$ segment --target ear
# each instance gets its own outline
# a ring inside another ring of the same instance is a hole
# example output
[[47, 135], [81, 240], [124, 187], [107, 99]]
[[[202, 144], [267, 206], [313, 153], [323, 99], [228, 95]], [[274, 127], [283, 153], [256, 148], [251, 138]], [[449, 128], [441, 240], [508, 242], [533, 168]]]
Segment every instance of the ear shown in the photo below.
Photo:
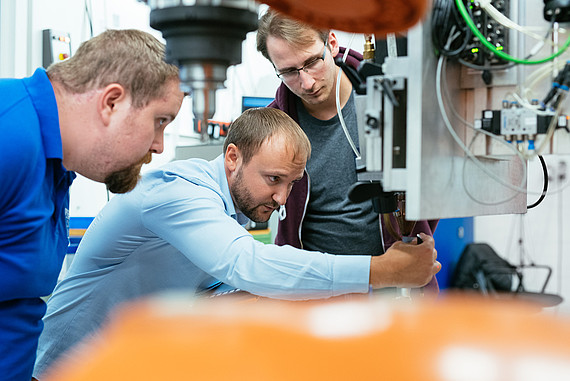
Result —
[[236, 145], [232, 143], [230, 143], [227, 148], [224, 156], [225, 166], [229, 174], [235, 172], [238, 168], [241, 162], [241, 153]]
[[111, 118], [113, 114], [117, 109], [117, 105], [121, 102], [125, 101], [127, 97], [126, 91], [122, 85], [114, 83], [105, 87], [100, 94], [98, 100], [98, 111], [103, 121], [106, 126], [110, 124]]
[[332, 57], [336, 57], [338, 55], [339, 51], [339, 43], [333, 31], [329, 32], [328, 41], [328, 48], [330, 49]]

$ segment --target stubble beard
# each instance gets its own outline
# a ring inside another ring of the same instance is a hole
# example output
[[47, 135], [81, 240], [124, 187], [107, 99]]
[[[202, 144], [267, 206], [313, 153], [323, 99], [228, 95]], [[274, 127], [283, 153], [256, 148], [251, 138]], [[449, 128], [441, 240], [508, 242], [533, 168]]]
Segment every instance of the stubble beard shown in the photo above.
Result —
[[233, 185], [231, 192], [236, 205], [241, 212], [247, 217], [251, 220], [257, 223], [268, 222], [270, 215], [266, 218], [262, 218], [257, 211], [258, 208], [264, 204], [254, 205], [254, 201], [251, 192], [247, 188], [243, 176], [241, 168], [236, 175], [236, 179]]

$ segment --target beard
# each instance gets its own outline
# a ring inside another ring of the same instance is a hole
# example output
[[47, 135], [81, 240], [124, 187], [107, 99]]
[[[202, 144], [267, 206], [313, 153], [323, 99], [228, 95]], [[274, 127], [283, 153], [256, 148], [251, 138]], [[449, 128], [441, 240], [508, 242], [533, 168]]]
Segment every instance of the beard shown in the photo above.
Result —
[[152, 159], [152, 153], [148, 152], [140, 161], [124, 169], [116, 171], [107, 176], [105, 180], [105, 183], [109, 191], [113, 193], [126, 193], [134, 189], [140, 178], [140, 172], [142, 165], [150, 163]]
[[251, 220], [257, 223], [267, 222], [271, 214], [264, 218], [258, 211], [259, 208], [265, 205], [272, 205], [275, 209], [280, 206], [275, 202], [260, 204], [256, 204], [251, 193], [247, 188], [242, 173], [241, 169], [236, 173], [236, 178], [231, 190], [232, 195], [239, 210], [247, 217]]

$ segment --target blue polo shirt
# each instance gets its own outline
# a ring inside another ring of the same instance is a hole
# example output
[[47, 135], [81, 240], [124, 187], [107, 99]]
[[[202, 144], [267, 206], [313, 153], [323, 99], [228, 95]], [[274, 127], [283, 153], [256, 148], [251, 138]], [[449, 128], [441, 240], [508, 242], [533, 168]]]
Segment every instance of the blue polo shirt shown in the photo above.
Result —
[[43, 326], [42, 321], [46, 306], [40, 297], [49, 295], [55, 286], [68, 245], [69, 188], [76, 174], [66, 170], [62, 164], [62, 146], [55, 95], [51, 84], [44, 70], [39, 68], [32, 77], [21, 79], [0, 79], [0, 136], [2, 140], [3, 153], [0, 164], [0, 376], [2, 380], [30, 380], [36, 352], [37, 342]]

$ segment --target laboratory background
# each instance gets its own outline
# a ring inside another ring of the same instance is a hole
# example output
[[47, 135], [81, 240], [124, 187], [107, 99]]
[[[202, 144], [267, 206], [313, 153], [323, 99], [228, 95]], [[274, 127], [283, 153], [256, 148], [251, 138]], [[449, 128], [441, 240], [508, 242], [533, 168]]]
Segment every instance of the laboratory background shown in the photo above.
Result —
[[[496, 62], [479, 60], [483, 53], [473, 48], [472, 60], [465, 65], [447, 64], [426, 58], [433, 55], [429, 25], [415, 25], [409, 30], [407, 52], [410, 62], [402, 61], [388, 52], [383, 71], [394, 78], [393, 92], [408, 91], [408, 111], [415, 110], [413, 118], [408, 115], [407, 146], [421, 147], [416, 156], [408, 152], [406, 168], [402, 168], [395, 155], [384, 161], [384, 180], [387, 188], [406, 193], [408, 216], [413, 219], [441, 219], [435, 236], [438, 258], [444, 266], [438, 276], [442, 295], [451, 289], [454, 272], [461, 256], [470, 244], [487, 244], [503, 259], [518, 269], [519, 278], [511, 281], [512, 293], [521, 285], [541, 306], [542, 313], [570, 319], [570, 179], [570, 128], [565, 117], [570, 114], [568, 99], [564, 100], [547, 116], [528, 110], [537, 110], [511, 94], [516, 87], [542, 100], [550, 90], [556, 74], [561, 71], [570, 54], [565, 52], [543, 65], [522, 65], [497, 71], [483, 71], [468, 67]], [[81, 43], [105, 30], [134, 28], [149, 32], [164, 42], [161, 32], [149, 26], [151, 7], [146, 2], [134, 0], [0, 0], [0, 77], [28, 77], [36, 68], [71, 56]], [[207, 129], [194, 115], [191, 95], [185, 98], [177, 119], [165, 129], [164, 153], [153, 157], [152, 163], [143, 166], [142, 172], [174, 160], [196, 157], [212, 159], [222, 152], [224, 129], [248, 107], [264, 106], [273, 99], [280, 83], [271, 64], [255, 48], [255, 32], [249, 32], [242, 44], [241, 64], [228, 66], [224, 87], [215, 92], [215, 111]], [[524, 26], [524, 31], [500, 27], [508, 38], [509, 53], [542, 49], [552, 54], [553, 27], [543, 16], [543, 1], [490, 1], [489, 3], [511, 9], [509, 16]], [[73, 228], [83, 229], [113, 196], [103, 185], [78, 176], [71, 187], [70, 214]], [[366, 35], [333, 28], [341, 44], [362, 53]], [[509, 125], [537, 119], [544, 132], [508, 131]], [[560, 47], [568, 37], [568, 23], [556, 23], [556, 36]], [[377, 44], [377, 49], [391, 48], [390, 39], [398, 39], [403, 35], [374, 36], [385, 45]], [[383, 93], [385, 114], [392, 113], [396, 121], [398, 110]], [[436, 135], [422, 130], [422, 126], [435, 121], [443, 127]], [[475, 291], [493, 297], [494, 289], [486, 289], [483, 278]], [[272, 239], [277, 228], [277, 218], [273, 215], [267, 228]], [[549, 31], [542, 46], [525, 34], [542, 35]], [[473, 128], [485, 130], [499, 137], [478, 136], [474, 138]], [[384, 131], [384, 140], [398, 133], [395, 128]], [[62, 270], [62, 275], [74, 257], [71, 251]], [[444, 117], [439, 102], [442, 98], [446, 104]], [[268, 5], [260, 4], [257, 11], [262, 14]], [[384, 146], [384, 152], [395, 152], [395, 147]], [[443, 142], [443, 148], [433, 149], [435, 142]], [[455, 130], [463, 147], [451, 133]], [[549, 190], [544, 192], [546, 175]], [[430, 70], [435, 74], [425, 77], [425, 72]], [[396, 150], [405, 149], [406, 140]], [[532, 155], [541, 149], [540, 155]]]

